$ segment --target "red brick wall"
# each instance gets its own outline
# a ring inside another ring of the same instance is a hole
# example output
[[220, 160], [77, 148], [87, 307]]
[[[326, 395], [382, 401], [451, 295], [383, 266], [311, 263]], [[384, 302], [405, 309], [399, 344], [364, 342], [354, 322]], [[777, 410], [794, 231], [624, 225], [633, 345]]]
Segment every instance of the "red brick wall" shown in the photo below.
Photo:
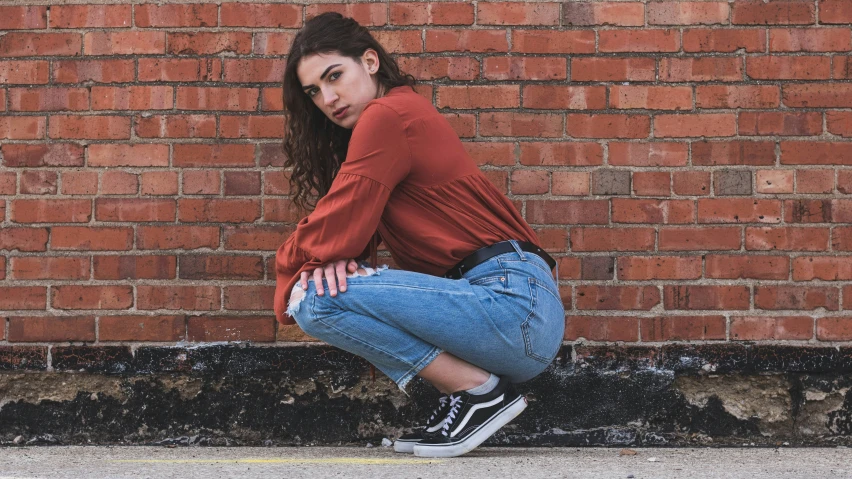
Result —
[[336, 8], [369, 26], [405, 69], [422, 81], [418, 89], [445, 114], [489, 178], [512, 198], [560, 264], [561, 287], [568, 312], [566, 340], [631, 342], [777, 340], [823, 342], [852, 341], [852, 197], [852, 11], [852, 0], [711, 2], [396, 2], [308, 5], [282, 3], [38, 5], [0, 6], [0, 219], [0, 314], [9, 326], [0, 332], [3, 342], [300, 340], [297, 327], [280, 327], [272, 317], [273, 253], [299, 219], [291, 213], [280, 145], [285, 120], [279, 84], [290, 40], [306, 18]]

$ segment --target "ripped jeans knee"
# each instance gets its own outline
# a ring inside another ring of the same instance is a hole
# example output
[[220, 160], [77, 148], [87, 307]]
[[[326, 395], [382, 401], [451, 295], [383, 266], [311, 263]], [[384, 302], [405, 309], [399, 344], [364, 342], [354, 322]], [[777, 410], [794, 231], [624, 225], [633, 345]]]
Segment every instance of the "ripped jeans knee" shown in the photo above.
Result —
[[[286, 313], [292, 317], [295, 318], [300, 309], [301, 304], [307, 295], [307, 291], [304, 290], [301, 285], [301, 281], [298, 281], [294, 286], [291, 292]], [[389, 269], [387, 263], [376, 269], [367, 266], [367, 263], [361, 263], [355, 273], [347, 274], [347, 278], [352, 278], [364, 276], [370, 276], [379, 275], [381, 271]], [[309, 278], [308, 281], [313, 282], [314, 278]]]

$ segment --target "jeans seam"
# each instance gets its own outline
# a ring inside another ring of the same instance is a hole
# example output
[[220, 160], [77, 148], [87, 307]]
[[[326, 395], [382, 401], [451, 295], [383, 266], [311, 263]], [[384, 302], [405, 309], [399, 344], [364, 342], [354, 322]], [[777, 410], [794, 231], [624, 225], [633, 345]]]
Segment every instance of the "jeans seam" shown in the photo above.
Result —
[[439, 346], [433, 346], [433, 349], [422, 358], [403, 375], [398, 381], [398, 387], [404, 391], [404, 386], [418, 373], [440, 354], [444, 351]]

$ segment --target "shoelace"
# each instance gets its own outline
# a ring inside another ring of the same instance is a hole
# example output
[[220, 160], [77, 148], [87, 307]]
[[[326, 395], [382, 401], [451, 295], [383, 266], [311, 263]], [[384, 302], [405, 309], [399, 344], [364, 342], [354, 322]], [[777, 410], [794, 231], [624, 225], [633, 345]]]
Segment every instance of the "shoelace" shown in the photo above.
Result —
[[447, 415], [447, 419], [443, 425], [441, 431], [443, 436], [449, 436], [448, 432], [451, 424], [456, 417], [456, 414], [461, 406], [462, 395], [450, 395], [450, 409]]
[[440, 405], [436, 408], [434, 409], [429, 418], [428, 421], [430, 423], [435, 419], [438, 414], [445, 405], [449, 399], [449, 395], [444, 395], [439, 398]]

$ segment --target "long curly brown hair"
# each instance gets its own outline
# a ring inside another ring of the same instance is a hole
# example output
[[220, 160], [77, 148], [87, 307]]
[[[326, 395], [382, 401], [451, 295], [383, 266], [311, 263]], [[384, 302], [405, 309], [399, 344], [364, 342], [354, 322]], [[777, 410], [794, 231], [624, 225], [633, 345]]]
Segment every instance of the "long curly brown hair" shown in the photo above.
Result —
[[316, 206], [316, 201], [327, 193], [346, 155], [352, 130], [336, 125], [317, 107], [303, 90], [297, 74], [297, 67], [302, 58], [312, 54], [336, 54], [352, 58], [359, 63], [362, 55], [369, 48], [375, 49], [379, 57], [378, 82], [385, 90], [402, 85], [414, 86], [415, 78], [411, 75], [401, 73], [398, 64], [373, 37], [368, 30], [353, 19], [336, 12], [327, 12], [308, 20], [295, 37], [289, 52], [283, 82], [283, 94], [286, 108], [289, 112], [288, 127], [283, 147], [286, 155], [284, 168], [293, 167], [290, 177], [290, 196], [293, 203], [303, 211]]

